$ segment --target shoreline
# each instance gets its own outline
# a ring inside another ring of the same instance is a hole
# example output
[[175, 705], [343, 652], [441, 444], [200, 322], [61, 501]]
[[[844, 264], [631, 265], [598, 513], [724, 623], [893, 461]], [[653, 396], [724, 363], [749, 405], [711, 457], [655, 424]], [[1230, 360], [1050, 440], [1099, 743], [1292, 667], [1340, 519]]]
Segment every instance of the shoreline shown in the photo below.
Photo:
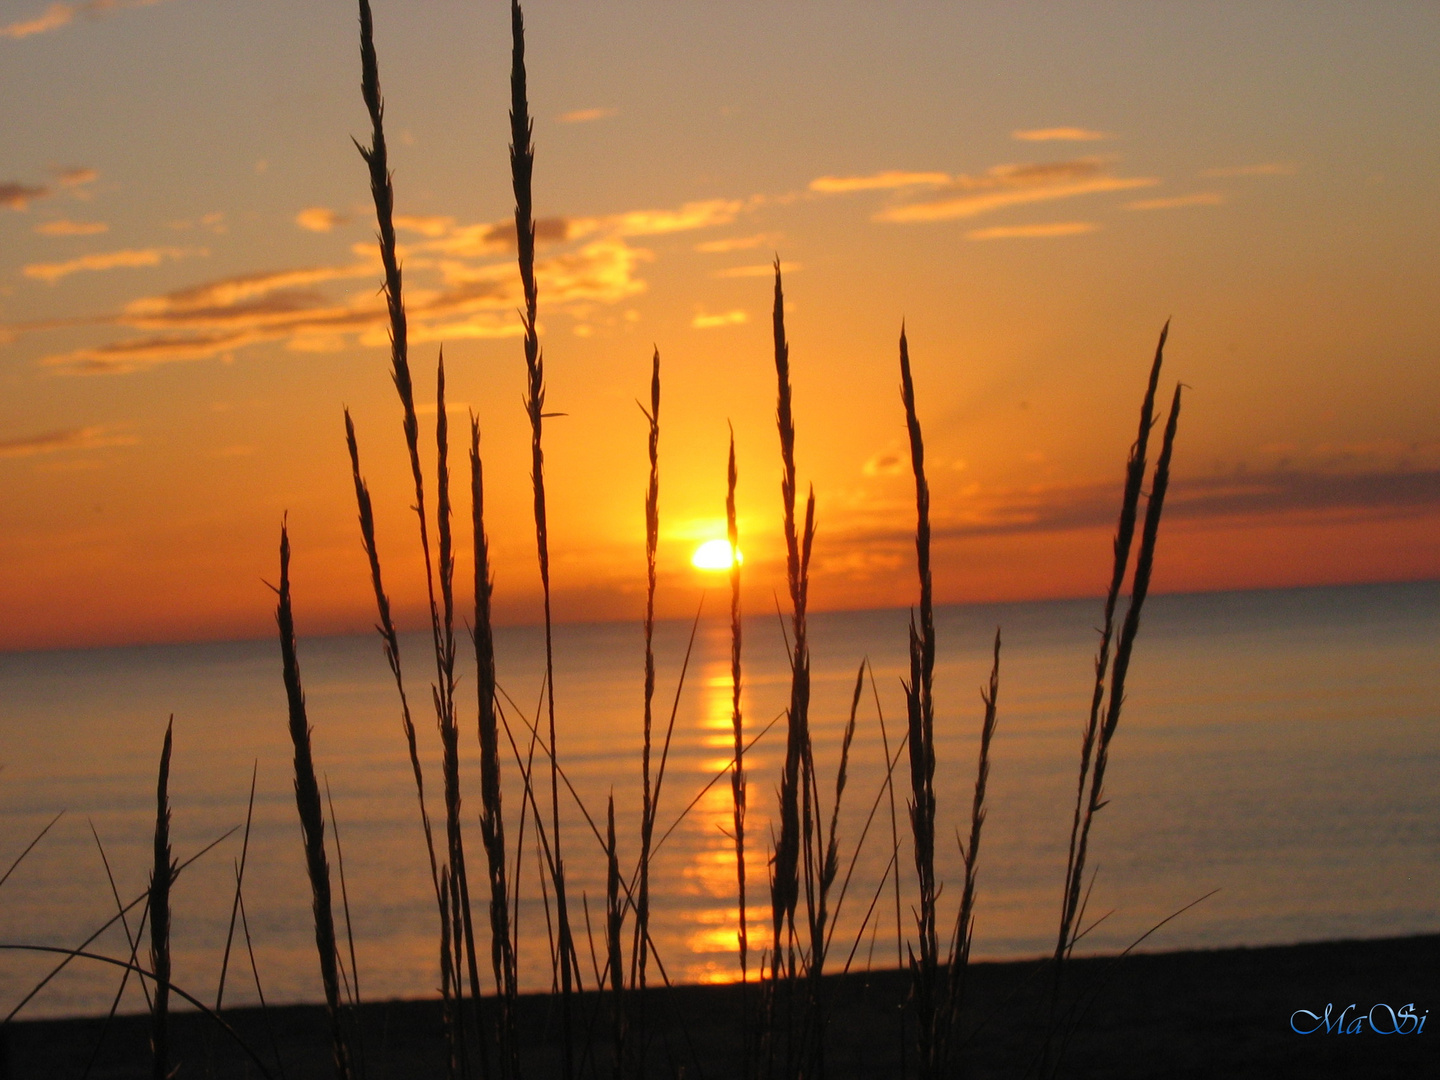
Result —
[[[1440, 1019], [1414, 1034], [1334, 1033], [1297, 1034], [1289, 1025], [1295, 1010], [1338, 1013], [1353, 1003], [1350, 1019], [1378, 1004], [1399, 1008], [1411, 1002], [1418, 1017], [1440, 1009], [1440, 935], [1083, 958], [1073, 961], [1068, 987], [1090, 1002], [1068, 1048], [1063, 1075], [1078, 1077], [1417, 1077], [1440, 1062]], [[1023, 1075], [1043, 1028], [1037, 1013], [1046, 961], [977, 962], [969, 966], [963, 1023], [972, 1078]], [[741, 987], [729, 984], [648, 990], [651, 1076], [726, 1077], [738, 1074]], [[898, 1034], [910, 975], [887, 970], [825, 977], [828, 1004], [827, 1077], [901, 1076]], [[444, 1064], [439, 1000], [424, 999], [365, 1003], [356, 1017], [369, 1075], [392, 1080], [441, 1075]], [[277, 1048], [287, 1080], [331, 1076], [323, 1008], [317, 1004], [225, 1010], [224, 1017], [272, 1068]], [[80, 1075], [100, 1039], [104, 1016], [15, 1022], [0, 1031], [0, 1079]], [[258, 1076], [253, 1064], [225, 1033], [198, 1012], [176, 1012], [169, 1025], [179, 1076]], [[90, 1076], [116, 1079], [150, 1075], [147, 1015], [130, 1013], [112, 1020]], [[522, 1057], [527, 1078], [559, 1075], [554, 997], [528, 993], [519, 1002]], [[582, 1044], [587, 1023], [593, 1031], [590, 1060], [597, 1074], [610, 1071], [609, 999], [588, 993], [582, 996], [576, 1043]], [[752, 981], [747, 992], [752, 1010], [759, 996]]]

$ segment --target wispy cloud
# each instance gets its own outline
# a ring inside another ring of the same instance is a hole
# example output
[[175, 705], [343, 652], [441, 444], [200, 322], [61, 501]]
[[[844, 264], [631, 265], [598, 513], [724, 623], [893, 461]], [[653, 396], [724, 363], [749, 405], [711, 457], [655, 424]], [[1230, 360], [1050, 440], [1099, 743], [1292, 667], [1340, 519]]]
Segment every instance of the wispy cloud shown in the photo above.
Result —
[[109, 224], [102, 222], [77, 222], [62, 218], [35, 225], [34, 231], [39, 234], [51, 236], [85, 236], [101, 234], [109, 231]]
[[75, 5], [63, 3], [53, 3], [41, 14], [26, 20], [17, 21], [0, 28], [0, 36], [16, 40], [61, 28], [71, 23], [75, 15]]
[[897, 475], [903, 471], [904, 459], [899, 450], [894, 444], [868, 458], [862, 467], [863, 475], [871, 477]]
[[72, 24], [79, 15], [97, 19], [119, 10], [152, 6], [162, 0], [86, 0], [80, 3], [57, 2], [51, 4], [39, 15], [14, 22], [0, 28], [0, 37], [17, 40], [60, 29]]
[[[536, 242], [542, 246], [559, 244], [599, 236], [626, 238], [696, 231], [733, 223], [747, 205], [744, 200], [717, 199], [686, 203], [677, 208], [646, 209], [596, 217], [555, 217], [536, 219]], [[461, 225], [446, 217], [409, 217], [402, 215], [396, 217], [396, 228], [422, 234], [428, 241], [417, 246], [418, 251], [465, 258], [491, 257], [513, 253], [516, 247], [514, 222], [510, 219], [492, 223]]]
[[580, 219], [579, 226], [624, 236], [656, 235], [709, 228], [732, 223], [745, 206], [743, 200], [715, 199], [686, 203], [676, 210], [648, 210], [634, 211], [597, 219]]
[[101, 271], [118, 268], [140, 268], [158, 266], [162, 261], [178, 259], [203, 252], [173, 248], [148, 248], [144, 249], [129, 249], [110, 252], [89, 254], [58, 263], [29, 264], [24, 267], [25, 275], [54, 285], [67, 276], [82, 271]]
[[43, 186], [29, 185], [20, 182], [10, 181], [0, 181], [0, 206], [4, 206], [17, 211], [22, 211], [26, 209], [30, 201], [44, 197], [50, 194], [49, 188]]
[[[397, 229], [416, 233], [431, 238], [437, 238], [445, 236], [453, 230], [456, 221], [453, 217], [433, 215], [429, 216], [400, 214], [395, 216], [394, 223]], [[513, 247], [513, 239], [508, 246]], [[510, 231], [513, 236], [513, 226]]]
[[1206, 177], [1221, 178], [1250, 177], [1265, 177], [1291, 175], [1298, 171], [1298, 167], [1295, 163], [1277, 162], [1221, 167], [1206, 169], [1201, 175]]
[[[768, 277], [774, 275], [774, 264], [762, 264], [733, 267], [715, 272], [714, 277], [730, 279], [737, 278]], [[781, 262], [781, 272], [787, 274], [798, 272], [804, 268], [801, 263]]]
[[79, 166], [63, 167], [56, 170], [57, 181], [64, 187], [71, 189], [80, 188], [97, 180], [99, 176], [98, 170], [89, 167]]
[[[1440, 469], [1400, 467], [1350, 472], [1315, 469], [1286, 469], [1248, 475], [1176, 478], [1166, 503], [1167, 521], [1236, 522], [1299, 517], [1304, 520], [1385, 520], [1440, 512]], [[954, 495], [936, 491], [933, 534], [937, 542], [982, 536], [1047, 533], [1109, 528], [1113, 523], [1116, 488], [1107, 483], [1061, 486], [985, 489], [974, 483]], [[875, 544], [913, 545], [913, 535], [878, 516], [868, 523], [858, 522], [842, 540]]]
[[1023, 129], [1012, 131], [1011, 135], [1012, 139], [1029, 142], [1066, 141], [1096, 141], [1114, 138], [1111, 134], [1095, 130], [1077, 127], [1054, 127], [1037, 129]]
[[715, 314], [696, 314], [691, 323], [692, 328], [699, 329], [711, 329], [744, 324], [748, 322], [748, 314], [742, 310], [733, 310], [725, 313]]
[[1046, 163], [996, 166], [979, 176], [958, 176], [931, 199], [886, 207], [874, 216], [877, 221], [893, 223], [924, 223], [971, 217], [1006, 207], [1153, 186], [1160, 181], [1151, 177], [1119, 177], [1107, 174], [1103, 160], [1094, 157]]
[[26, 457], [63, 451], [92, 450], [106, 447], [133, 445], [139, 441], [132, 436], [111, 433], [104, 425], [54, 430], [29, 436], [0, 440], [0, 458]]
[[299, 212], [295, 218], [295, 222], [299, 227], [308, 231], [320, 233], [328, 233], [336, 227], [349, 221], [349, 216], [325, 207], [308, 207]]
[[[114, 313], [0, 328], [11, 335], [74, 327], [116, 326], [135, 333], [45, 357], [42, 363], [73, 374], [118, 374], [166, 364], [220, 358], [254, 346], [277, 343], [290, 351], [323, 352], [359, 346], [384, 347], [388, 342], [385, 302], [374, 286], [383, 275], [373, 241], [349, 245], [355, 258], [347, 262], [236, 275], [157, 295], [139, 297]], [[412, 342], [517, 336], [522, 330], [514, 311], [523, 303], [514, 260], [514, 220], [471, 224], [446, 216], [399, 216], [395, 219], [407, 273], [406, 301]], [[595, 305], [615, 305], [646, 290], [641, 268], [656, 255], [634, 244], [632, 238], [707, 229], [731, 223], [755, 201], [720, 199], [592, 217], [540, 218], [535, 229], [542, 253], [535, 271], [549, 311], [589, 322]], [[36, 268], [30, 276], [58, 280], [65, 273], [98, 267], [92, 255], [86, 265], [54, 264]], [[150, 257], [132, 256], [136, 262], [149, 265]]]
[[587, 108], [567, 112], [559, 115], [556, 119], [561, 123], [574, 124], [591, 122], [612, 117], [617, 114], [617, 110], [613, 108]]
[[[32, 185], [17, 181], [0, 181], [0, 205], [19, 211], [25, 210], [31, 201], [47, 197], [53, 194], [52, 188], [42, 185]], [[54, 170], [58, 184], [80, 199], [89, 199], [89, 194], [83, 189], [98, 178], [98, 172], [92, 168], [78, 166], [61, 168]]]
[[825, 176], [811, 180], [809, 190], [819, 193], [832, 194], [874, 190], [888, 190], [909, 187], [931, 187], [949, 185], [953, 180], [947, 172], [919, 172], [890, 170], [866, 176], [843, 177]]
[[762, 233], [749, 236], [724, 238], [718, 240], [706, 241], [695, 245], [694, 251], [706, 254], [717, 254], [745, 250], [752, 250], [756, 248], [775, 244], [783, 237], [777, 233]]
[[1127, 209], [1134, 211], [1147, 211], [1172, 209], [1199, 206], [1213, 206], [1223, 204], [1226, 200], [1224, 194], [1217, 192], [1198, 192], [1185, 195], [1133, 201], [1125, 204]]
[[1050, 238], [1082, 235], [1097, 231], [1101, 226], [1090, 222], [1059, 222], [1027, 225], [993, 227], [971, 230], [966, 233], [967, 238], [973, 240], [989, 240], [1023, 238]]

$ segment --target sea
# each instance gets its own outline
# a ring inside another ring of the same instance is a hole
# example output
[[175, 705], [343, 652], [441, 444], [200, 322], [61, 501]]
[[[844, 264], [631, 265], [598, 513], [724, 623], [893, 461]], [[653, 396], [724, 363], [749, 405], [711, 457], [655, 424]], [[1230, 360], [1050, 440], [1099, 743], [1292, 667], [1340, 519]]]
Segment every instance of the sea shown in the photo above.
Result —
[[[1089, 850], [1085, 933], [1076, 952], [1207, 948], [1440, 932], [1440, 582], [1154, 596], [1146, 606]], [[0, 874], [58, 813], [59, 818], [0, 887], [0, 943], [68, 947], [126, 960], [144, 903], [96, 937], [92, 935], [146, 889], [153, 858], [157, 765], [172, 715], [171, 848], [182, 868], [172, 892], [173, 982], [205, 1004], [295, 1003], [322, 999], [277, 641], [260, 641], [0, 654]], [[1036, 957], [1054, 950], [1085, 718], [1092, 693], [1100, 600], [938, 607], [935, 730], [939, 928], [952, 932], [964, 877], [958, 837], [969, 833], [983, 706], [997, 628], [1001, 636], [997, 725], [991, 750], [972, 954], [977, 959]], [[344, 964], [364, 1000], [435, 995], [440, 984], [439, 923], [417, 795], [394, 682], [377, 635], [300, 639], [300, 661], [317, 768], [330, 801], [328, 847]], [[904, 737], [909, 611], [877, 610], [811, 616], [811, 727], [820, 828], [828, 838], [844, 737], [853, 710], [855, 725], [836, 825], [837, 875], [829, 895], [829, 970], [898, 966], [914, 930], [915, 882]], [[739, 979], [737, 869], [730, 770], [733, 745], [729, 620], [658, 625], [651, 769], [661, 768], [651, 875], [652, 982], [718, 982]], [[619, 864], [629, 880], [639, 855], [644, 640], [638, 623], [556, 626], [554, 701], [566, 905], [587, 987], [604, 961], [606, 806], [614, 799]], [[557, 918], [534, 810], [550, 828], [551, 763], [529, 727], [543, 709], [544, 632], [523, 626], [498, 630], [497, 660], [507, 726], [503, 796], [523, 987], [549, 990]], [[741, 703], [745, 739], [747, 916], [750, 978], [772, 937], [768, 880], [790, 684], [784, 625], [775, 615], [745, 620]], [[25, 1004], [22, 1017], [94, 1014], [145, 1009], [141, 987], [106, 962], [77, 958]], [[463, 648], [459, 691], [464, 825], [476, 927], [485, 928], [488, 890], [479, 827], [479, 756], [473, 655]], [[443, 837], [439, 743], [430, 697], [436, 671], [428, 633], [402, 637], [401, 659], [418, 735], [430, 821]], [[0, 1009], [9, 1014], [60, 960], [56, 954], [0, 950]], [[528, 760], [536, 807], [525, 800], [519, 762]], [[232, 920], [243, 857], [242, 916]], [[244, 838], [253, 775], [253, 817]]]

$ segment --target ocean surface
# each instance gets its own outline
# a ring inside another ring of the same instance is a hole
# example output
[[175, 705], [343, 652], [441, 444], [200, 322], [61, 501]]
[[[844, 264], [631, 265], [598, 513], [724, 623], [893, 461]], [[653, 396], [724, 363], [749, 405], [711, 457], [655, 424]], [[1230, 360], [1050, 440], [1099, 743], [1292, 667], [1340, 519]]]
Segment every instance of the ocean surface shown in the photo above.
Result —
[[[1095, 876], [1081, 951], [1119, 951], [1193, 900], [1219, 890], [1148, 937], [1143, 949], [1176, 949], [1440, 931], [1440, 582], [1154, 597], [1147, 606], [1090, 854]], [[224, 989], [227, 1004], [267, 1001], [294, 1002], [321, 998], [276, 642], [0, 654], [0, 874], [54, 814], [65, 813], [0, 890], [0, 942], [78, 946], [117, 909], [97, 837], [125, 902], [144, 892], [152, 856], [156, 770], [167, 718], [174, 714], [172, 847], [182, 862], [245, 819], [253, 765], [258, 779], [243, 889], [250, 944], [238, 928]], [[1003, 631], [999, 708], [980, 867], [974, 953], [979, 959], [1035, 956], [1053, 949], [1083, 723], [1091, 690], [1099, 601], [947, 607], [937, 611], [937, 845], [942, 929], [953, 923], [963, 873], [955, 833], [967, 829], [992, 634]], [[333, 794], [362, 997], [431, 995], [439, 985], [437, 916], [397, 696], [377, 637], [302, 639], [299, 647], [316, 760]], [[657, 631], [656, 754], [674, 709], [652, 872], [652, 934], [668, 979], [693, 983], [737, 978], [737, 907], [731, 819], [729, 626], [700, 622], [682, 689], [676, 695], [691, 625], [665, 622]], [[905, 610], [812, 616], [812, 736], [825, 820], [859, 664], [869, 658], [839, 822], [840, 879], [851, 877], [836, 919], [828, 967], [897, 965], [895, 893], [885, 877], [899, 836], [902, 926], [909, 932], [914, 891], [901, 759], [893, 824], [883, 762], [903, 733], [902, 675], [907, 671]], [[555, 635], [558, 758], [576, 795], [560, 787], [570, 912], [587, 984], [595, 980], [587, 921], [600, 934], [604, 907], [604, 852], [584, 813], [603, 831], [607, 795], [614, 794], [622, 865], [633, 867], [638, 848], [643, 636], [637, 624], [561, 625]], [[749, 937], [754, 951], [770, 939], [766, 859], [784, 743], [789, 673], [777, 618], [746, 622], [743, 703], [747, 737], [761, 736], [747, 756]], [[213, 1005], [232, 911], [240, 832], [185, 868], [173, 890], [174, 982]], [[498, 665], [515, 745], [526, 754], [543, 672], [542, 632], [525, 627], [500, 632]], [[549, 988], [550, 949], [533, 820], [525, 822], [521, 855], [521, 978], [529, 989]], [[21, 1014], [32, 1017], [106, 1012], [119, 986], [118, 970], [80, 959], [55, 978]], [[464, 808], [477, 930], [485, 921], [473, 670], [461, 679]], [[443, 829], [436, 729], [427, 705], [434, 664], [426, 634], [402, 641], [436, 831]], [[55, 962], [52, 957], [0, 952], [0, 1004], [7, 1014]], [[504, 775], [507, 836], [514, 860], [523, 799], [513, 754]], [[129, 955], [119, 924], [89, 946], [112, 957]], [[536, 756], [537, 797], [548, 808], [550, 778], [542, 753]], [[132, 979], [120, 1008], [146, 1007]]]

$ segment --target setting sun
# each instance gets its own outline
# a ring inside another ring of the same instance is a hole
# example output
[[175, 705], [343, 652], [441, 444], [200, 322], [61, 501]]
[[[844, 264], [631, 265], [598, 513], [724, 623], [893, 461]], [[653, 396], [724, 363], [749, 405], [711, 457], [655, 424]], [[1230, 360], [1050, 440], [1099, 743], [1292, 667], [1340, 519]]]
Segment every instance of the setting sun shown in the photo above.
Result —
[[743, 553], [737, 549], [732, 553], [730, 542], [722, 537], [704, 542], [697, 548], [692, 556], [692, 564], [698, 569], [712, 571], [723, 571], [731, 569], [733, 563], [737, 562], [743, 565], [744, 561]]

